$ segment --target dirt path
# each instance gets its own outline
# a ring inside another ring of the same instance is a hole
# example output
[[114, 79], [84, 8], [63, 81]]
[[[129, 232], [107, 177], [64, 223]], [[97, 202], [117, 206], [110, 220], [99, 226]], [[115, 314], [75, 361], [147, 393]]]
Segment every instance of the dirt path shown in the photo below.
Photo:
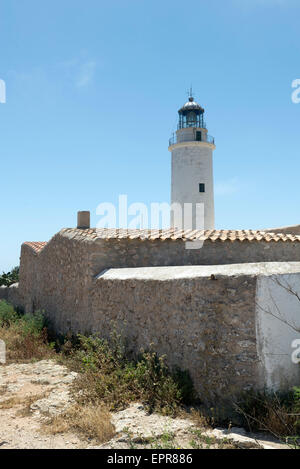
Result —
[[41, 432], [41, 425], [45, 419], [45, 415], [55, 415], [63, 411], [70, 403], [69, 387], [77, 374], [71, 373], [65, 368], [51, 361], [42, 361], [32, 364], [15, 364], [7, 366], [1, 366], [0, 371], [0, 447], [4, 449], [12, 448], [16, 449], [23, 448], [33, 449], [42, 448], [87, 448], [90, 442], [84, 441], [72, 433], [68, 434], [50, 435]]

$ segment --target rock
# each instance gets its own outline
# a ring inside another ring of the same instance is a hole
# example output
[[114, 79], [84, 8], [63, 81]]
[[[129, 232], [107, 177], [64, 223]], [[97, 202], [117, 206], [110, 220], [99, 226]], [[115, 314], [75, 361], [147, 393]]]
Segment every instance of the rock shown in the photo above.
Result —
[[226, 439], [232, 442], [242, 449], [288, 449], [287, 445], [282, 444], [276, 439], [266, 435], [247, 433], [245, 429], [236, 427], [232, 427], [231, 429], [226, 429], [218, 428], [204, 432], [204, 435], [214, 437], [218, 440], [222, 440]]
[[[185, 419], [174, 419], [156, 414], [148, 414], [142, 404], [136, 403], [124, 410], [116, 413], [112, 415], [112, 422], [114, 425], [117, 433], [124, 433], [124, 429], [130, 436], [132, 441], [146, 440], [150, 438], [156, 438], [161, 436], [165, 433], [175, 433], [179, 431], [184, 431], [193, 427], [195, 425], [192, 421]], [[129, 438], [126, 435], [124, 439]]]
[[38, 412], [38, 414], [45, 414], [51, 416], [57, 415], [61, 413], [67, 409], [71, 405], [73, 401], [68, 390], [55, 390], [50, 393], [48, 397], [35, 401], [29, 408], [34, 412]]

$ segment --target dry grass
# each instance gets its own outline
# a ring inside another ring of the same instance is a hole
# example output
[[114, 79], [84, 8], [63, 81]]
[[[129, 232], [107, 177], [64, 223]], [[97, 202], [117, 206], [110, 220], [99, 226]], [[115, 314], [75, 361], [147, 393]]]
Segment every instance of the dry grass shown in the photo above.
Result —
[[71, 407], [64, 413], [53, 418], [43, 426], [43, 431], [46, 433], [55, 434], [73, 431], [89, 438], [95, 438], [100, 443], [110, 440], [115, 434], [115, 429], [111, 421], [111, 417], [109, 411], [103, 405], [93, 406], [83, 406], [76, 404]]
[[5, 327], [0, 328], [0, 339], [6, 343], [6, 349], [7, 353], [6, 360], [7, 364], [14, 363], [25, 363], [34, 360], [50, 359], [55, 357], [55, 352], [51, 349], [47, 343], [46, 332], [42, 332], [40, 336], [38, 336], [31, 334], [24, 335], [20, 328], [12, 326], [7, 328]]
[[8, 386], [7, 384], [3, 385], [0, 385], [0, 397], [3, 393], [4, 394], [7, 392]]
[[196, 425], [199, 428], [204, 428], [202, 429], [211, 428], [212, 424], [211, 419], [204, 415], [203, 411], [198, 409], [192, 408], [187, 412], [183, 413], [182, 417], [185, 418], [192, 420]]
[[55, 352], [48, 342], [47, 330], [45, 326], [45, 321], [42, 315], [38, 313], [30, 315], [31, 314], [23, 315], [15, 312], [11, 305], [4, 301], [0, 301], [0, 339], [6, 343], [6, 357], [7, 363], [27, 362], [33, 360], [38, 360], [52, 358], [55, 356]]
[[38, 395], [30, 395], [23, 397], [18, 396], [14, 396], [1, 402], [0, 403], [0, 409], [9, 409], [17, 406], [21, 406], [21, 405], [25, 406], [24, 408], [20, 410], [19, 414], [23, 416], [24, 415], [29, 415], [30, 413], [30, 408], [31, 404], [40, 399], [46, 398], [49, 393], [50, 392], [45, 392]]
[[0, 403], [0, 409], [9, 409], [22, 404], [23, 403], [23, 399], [19, 397], [14, 397], [7, 399], [1, 402]]
[[31, 405], [35, 402], [41, 399], [47, 398], [50, 392], [51, 391], [47, 391], [38, 395], [34, 395], [26, 396], [21, 404], [25, 407], [22, 407], [17, 413], [18, 416], [25, 417], [29, 416], [32, 414]]
[[244, 396], [238, 406], [236, 403], [236, 409], [244, 420], [243, 425], [251, 431], [265, 431], [273, 435], [278, 438], [294, 436], [299, 439], [300, 425], [300, 388], [294, 388], [294, 390], [284, 395], [263, 393], [258, 393], [250, 392]]

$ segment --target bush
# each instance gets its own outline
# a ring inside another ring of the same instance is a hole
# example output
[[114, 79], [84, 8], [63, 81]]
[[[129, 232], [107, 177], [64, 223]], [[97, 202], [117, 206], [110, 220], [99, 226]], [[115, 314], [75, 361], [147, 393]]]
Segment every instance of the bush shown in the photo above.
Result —
[[38, 312], [31, 314], [25, 314], [17, 313], [14, 309], [12, 305], [3, 300], [0, 303], [0, 327], [12, 327], [14, 326], [19, 328], [26, 334], [40, 335], [43, 330], [47, 325], [46, 321], [42, 313]]
[[242, 416], [244, 421], [244, 425], [248, 427], [249, 431], [266, 431], [271, 433], [278, 438], [296, 437], [300, 445], [300, 388], [296, 387], [289, 392], [283, 394], [263, 392], [262, 393], [250, 392], [244, 394], [237, 406], [237, 410]]
[[12, 271], [5, 273], [3, 272], [2, 276], [1, 274], [0, 277], [0, 286], [10, 286], [13, 284], [18, 282], [19, 280], [19, 267], [15, 267]]
[[10, 325], [18, 320], [18, 316], [14, 309], [12, 305], [8, 304], [7, 302], [3, 300], [4, 301], [0, 301], [0, 327], [5, 327], [3, 326], [9, 327]]
[[17, 361], [49, 358], [54, 356], [53, 345], [48, 343], [48, 337], [45, 319], [41, 313], [27, 314], [23, 315], [14, 311], [13, 307], [5, 301], [0, 301], [0, 339], [4, 340], [6, 344], [7, 356], [7, 361]]
[[171, 415], [176, 414], [181, 405], [191, 403], [195, 396], [192, 382], [187, 372], [182, 372], [178, 370], [171, 372], [166, 365], [164, 357], [158, 357], [154, 351], [143, 352], [136, 360], [130, 360], [126, 354], [125, 345], [117, 334], [113, 333], [110, 342], [95, 336], [86, 337], [79, 334], [77, 346], [71, 355], [76, 368], [83, 373], [79, 375], [76, 385], [77, 390], [83, 390], [80, 395], [81, 402], [92, 403], [104, 402], [112, 410], [124, 408], [130, 402], [139, 400], [151, 411], [158, 411], [164, 414]]
[[25, 335], [33, 335], [37, 337], [40, 336], [43, 331], [46, 331], [47, 326], [47, 322], [44, 317], [42, 313], [38, 312], [30, 314], [26, 314], [20, 317], [19, 320], [19, 325], [21, 329]]

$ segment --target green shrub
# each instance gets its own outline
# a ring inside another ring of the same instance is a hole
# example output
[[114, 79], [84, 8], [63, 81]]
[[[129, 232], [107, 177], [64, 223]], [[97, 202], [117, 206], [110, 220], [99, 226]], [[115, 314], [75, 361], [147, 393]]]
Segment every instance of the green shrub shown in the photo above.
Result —
[[21, 331], [25, 334], [30, 334], [39, 335], [43, 330], [47, 326], [46, 321], [42, 313], [38, 312], [30, 314], [25, 314], [17, 313], [14, 309], [12, 305], [3, 300], [0, 303], [0, 327], [19, 327]]
[[31, 334], [37, 336], [39, 336], [42, 332], [47, 326], [47, 323], [42, 313], [38, 312], [30, 314], [26, 314], [19, 317], [19, 323], [20, 327], [24, 334]]
[[298, 431], [300, 435], [300, 387], [294, 387], [293, 392], [294, 392], [292, 410], [293, 414], [295, 414], [296, 418], [295, 425], [298, 430]]
[[13, 284], [18, 282], [19, 280], [19, 267], [15, 267], [12, 271], [5, 273], [3, 272], [2, 276], [1, 274], [0, 277], [0, 286], [10, 286]]
[[41, 313], [27, 314], [24, 315], [15, 311], [11, 305], [4, 301], [0, 301], [0, 339], [6, 342], [7, 358], [8, 362], [15, 361], [20, 361], [36, 359], [41, 359], [54, 357], [53, 344], [49, 344], [45, 319]]
[[82, 372], [77, 382], [77, 388], [83, 390], [80, 399], [89, 402], [105, 402], [113, 410], [123, 408], [132, 401], [140, 401], [151, 411], [158, 411], [164, 414], [173, 415], [178, 411], [181, 405], [191, 403], [195, 396], [192, 382], [187, 372], [182, 372], [178, 370], [172, 371], [167, 367], [164, 357], [158, 357], [156, 353], [151, 351], [143, 352], [136, 360], [127, 358], [126, 348], [119, 335], [113, 333], [109, 342], [96, 336], [85, 337], [79, 334], [77, 345], [72, 354], [73, 362], [78, 370]]
[[0, 327], [8, 326], [12, 323], [16, 322], [18, 319], [18, 315], [15, 311], [12, 305], [3, 300], [1, 301], [0, 302]]
[[296, 387], [290, 391], [285, 393], [255, 392], [254, 391], [245, 393], [236, 407], [239, 413], [243, 418], [243, 424], [251, 431], [267, 431], [279, 438], [285, 438], [291, 436], [295, 437], [300, 440], [300, 388]]

